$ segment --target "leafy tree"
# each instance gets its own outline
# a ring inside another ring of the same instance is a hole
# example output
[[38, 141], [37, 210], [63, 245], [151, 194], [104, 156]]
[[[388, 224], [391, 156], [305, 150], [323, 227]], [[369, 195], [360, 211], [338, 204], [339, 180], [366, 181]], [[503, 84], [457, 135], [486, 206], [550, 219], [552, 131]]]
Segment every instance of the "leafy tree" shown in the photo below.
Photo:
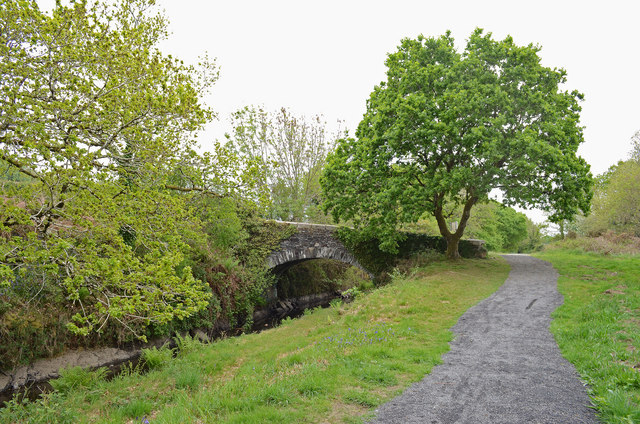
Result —
[[532, 252], [536, 251], [541, 250], [545, 241], [544, 239], [543, 230], [545, 230], [547, 225], [543, 223], [537, 224], [529, 219], [526, 220], [527, 233], [527, 237], [522, 241], [518, 247], [518, 252], [522, 253], [525, 252]]
[[[327, 208], [337, 219], [352, 220], [365, 236], [378, 235], [383, 241], [380, 247], [394, 251], [399, 236], [394, 229], [402, 222], [416, 222], [423, 213], [428, 212], [436, 218], [440, 232], [447, 241], [447, 257], [458, 258], [458, 243], [465, 229], [474, 205], [487, 201], [489, 192], [496, 188], [502, 190], [506, 204], [553, 210], [552, 221], [570, 218], [580, 210], [588, 211], [592, 184], [588, 164], [575, 154], [583, 136], [579, 121], [581, 93], [563, 91], [558, 87], [567, 80], [565, 70], [541, 66], [537, 46], [516, 46], [510, 37], [497, 42], [477, 28], [470, 36], [463, 53], [456, 51], [450, 32], [438, 38], [404, 39], [397, 52], [390, 54], [387, 60], [387, 80], [376, 86], [367, 103], [367, 110], [356, 132], [356, 139], [341, 139], [335, 152], [331, 154], [322, 181]], [[456, 232], [448, 228], [445, 209], [446, 204], [462, 207]]]
[[79, 334], [102, 330], [112, 320], [134, 333], [150, 323], [165, 323], [176, 318], [184, 318], [206, 307], [212, 293], [205, 283], [194, 278], [189, 267], [179, 267], [190, 248], [185, 239], [199, 236], [202, 224], [194, 210], [201, 196], [229, 197], [252, 179], [250, 167], [237, 167], [237, 155], [222, 146], [215, 146], [215, 154], [198, 155], [195, 150], [195, 133], [214, 114], [200, 103], [199, 96], [218, 78], [215, 64], [205, 59], [198, 67], [187, 66], [175, 58], [163, 56], [155, 46], [166, 34], [166, 19], [151, 12], [152, 0], [122, 0], [114, 4], [81, 0], [63, 6], [60, 2], [50, 15], [41, 12], [35, 1], [5, 0], [0, 11], [0, 164], [11, 175], [21, 174], [29, 180], [21, 184], [0, 184], [0, 286], [34, 286], [36, 294], [30, 301], [50, 296], [67, 298], [76, 313], [67, 327]]
[[608, 231], [623, 232], [640, 235], [640, 189], [638, 183], [640, 179], [640, 130], [631, 137], [632, 149], [628, 159], [611, 166], [607, 171], [595, 178], [596, 181], [591, 215], [579, 221], [578, 230], [589, 235], [599, 235]]
[[322, 221], [324, 217], [319, 208], [321, 191], [319, 183], [319, 179], [324, 167], [327, 153], [332, 148], [335, 138], [327, 134], [326, 123], [320, 115], [308, 119], [294, 116], [291, 112], [284, 108], [277, 112], [266, 112], [263, 108], [245, 107], [235, 112], [232, 116], [233, 132], [226, 135], [233, 150], [255, 164], [262, 171], [260, 181], [269, 189], [270, 197], [264, 207], [267, 217], [292, 221]]
[[585, 232], [592, 235], [598, 235], [607, 231], [624, 232], [640, 236], [640, 184], [640, 162], [632, 159], [627, 161], [621, 161], [607, 172], [605, 183], [596, 187], [591, 216], [587, 217], [581, 225]]
[[632, 150], [630, 155], [632, 160], [633, 160], [640, 163], [640, 131], [637, 131], [632, 138]]
[[489, 250], [517, 252], [519, 244], [527, 237], [527, 219], [525, 215], [516, 211], [512, 208], [505, 206], [498, 202], [492, 200], [484, 204], [480, 204], [475, 207], [474, 214], [469, 218], [466, 231], [467, 236], [474, 238], [485, 240]]

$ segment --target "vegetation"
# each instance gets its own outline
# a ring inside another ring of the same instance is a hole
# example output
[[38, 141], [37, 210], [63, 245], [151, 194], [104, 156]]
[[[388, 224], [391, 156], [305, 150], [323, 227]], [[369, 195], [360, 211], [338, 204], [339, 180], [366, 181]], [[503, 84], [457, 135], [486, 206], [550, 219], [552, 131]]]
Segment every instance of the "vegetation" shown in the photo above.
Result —
[[[200, 102], [200, 97], [217, 79], [216, 65], [205, 58], [198, 67], [187, 66], [175, 58], [163, 56], [156, 47], [166, 34], [165, 17], [153, 14], [153, 0], [123, 0], [116, 3], [75, 1], [66, 6], [58, 4], [50, 15], [40, 12], [37, 3], [9, 0], [0, 9], [0, 169], [0, 362], [2, 369], [59, 353], [67, 348], [117, 344], [195, 327], [212, 327], [216, 320], [224, 320], [232, 327], [245, 325], [265, 286], [272, 282], [262, 263], [266, 250], [291, 231], [257, 224], [253, 201], [264, 196], [258, 178], [260, 167], [220, 145], [212, 146], [212, 153], [198, 154], [195, 134], [214, 113]], [[254, 193], [252, 200], [241, 197], [244, 192]], [[264, 245], [252, 247], [253, 238]]]
[[597, 236], [609, 231], [613, 231], [617, 233], [628, 233], [640, 237], [640, 186], [638, 182], [640, 178], [640, 131], [633, 136], [633, 149], [629, 159], [619, 162], [602, 175], [598, 176], [592, 208], [592, 214], [578, 224], [576, 230], [584, 234]]
[[261, 171], [261, 187], [268, 187], [270, 196], [267, 203], [261, 208], [267, 218], [287, 221], [324, 223], [329, 218], [319, 209], [322, 202], [319, 180], [324, 168], [327, 154], [332, 149], [337, 137], [327, 134], [326, 123], [321, 116], [314, 116], [309, 120], [304, 117], [297, 117], [284, 107], [278, 112], [268, 112], [256, 107], [246, 107], [235, 112], [232, 116], [233, 132], [226, 135], [230, 146], [238, 155], [258, 164]]
[[299, 319], [286, 321], [278, 329], [222, 340], [209, 345], [202, 345], [192, 339], [182, 340], [183, 346], [176, 358], [157, 367], [158, 351], [145, 355], [156, 364], [147, 374], [141, 376], [135, 369], [108, 382], [96, 378], [88, 388], [82, 376], [68, 375], [79, 381], [81, 389], [47, 394], [40, 400], [22, 406], [16, 399], [0, 411], [0, 423], [126, 422], [172, 423], [177, 422], [360, 422], [379, 405], [428, 373], [446, 351], [453, 334], [448, 330], [465, 310], [497, 289], [507, 277], [508, 267], [500, 257], [487, 260], [462, 260], [453, 264], [440, 259], [415, 269], [404, 277], [397, 272], [393, 283], [366, 295], [360, 295], [350, 304], [334, 303], [332, 308], [312, 310]]
[[[508, 252], [531, 252], [542, 246], [540, 231], [524, 214], [517, 211], [494, 200], [489, 200], [488, 202], [476, 205], [473, 213], [468, 220], [465, 231], [466, 238], [485, 240], [487, 249], [491, 251]], [[430, 235], [439, 235], [438, 224], [433, 216], [424, 216], [416, 223], [406, 224], [402, 227], [410, 231], [424, 232]], [[456, 216], [461, 210], [460, 206], [451, 216]]]
[[[635, 240], [635, 254], [611, 254], [611, 246], [621, 244], [610, 239], [608, 244], [596, 243], [589, 239], [568, 241], [536, 255], [541, 258], [550, 261], [560, 273], [559, 288], [564, 297], [564, 304], [553, 313], [552, 331], [564, 356], [575, 365], [583, 380], [588, 383], [590, 397], [597, 408], [601, 419], [607, 423], [625, 423], [640, 422], [640, 294], [640, 269], [638, 265], [640, 250], [640, 239]], [[629, 242], [620, 247], [628, 251]]]
[[[331, 211], [335, 219], [351, 220], [364, 234], [373, 233], [382, 237], [384, 249], [392, 251], [397, 247], [398, 235], [396, 229], [401, 223], [416, 222], [427, 212], [436, 219], [440, 233], [447, 241], [447, 256], [458, 258], [458, 243], [466, 227], [474, 205], [487, 201], [489, 192], [496, 188], [503, 191], [506, 204], [541, 208], [551, 212], [550, 220], [571, 219], [579, 211], [588, 211], [592, 184], [588, 164], [575, 154], [583, 138], [579, 118], [581, 94], [575, 91], [570, 93], [558, 88], [566, 81], [566, 71], [542, 67], [536, 46], [517, 47], [510, 37], [498, 42], [478, 29], [471, 34], [464, 53], [457, 52], [450, 33], [438, 38], [403, 39], [398, 51], [389, 55], [387, 61], [387, 80], [375, 88], [367, 103], [367, 111], [356, 132], [357, 139], [341, 139], [335, 152], [329, 156], [326, 170], [321, 182], [326, 197], [326, 209]], [[461, 207], [457, 230], [452, 231], [447, 224], [448, 207], [454, 209]]]
[[[581, 93], [561, 91], [566, 72], [541, 66], [537, 46], [518, 47], [510, 37], [498, 42], [476, 29], [462, 54], [455, 50], [453, 37], [405, 39], [387, 61], [387, 80], [374, 89], [354, 139], [342, 138], [333, 154], [334, 139], [320, 115], [308, 120], [284, 108], [274, 114], [252, 106], [235, 112], [228, 145], [214, 144], [209, 153], [199, 154], [195, 134], [215, 115], [200, 99], [217, 79], [217, 66], [205, 57], [197, 67], [160, 53], [157, 46], [166, 35], [166, 18], [153, 13], [154, 0], [88, 1], [58, 2], [51, 15], [40, 12], [36, 1], [5, 0], [0, 11], [0, 238], [0, 371], [75, 347], [112, 345], [219, 324], [234, 333], [250, 327], [252, 312], [275, 277], [263, 267], [267, 255], [296, 228], [260, 219], [327, 222], [320, 207], [357, 227], [339, 232], [355, 254], [369, 255], [368, 270], [392, 271], [392, 284], [365, 296], [362, 275], [341, 265], [301, 264], [279, 283], [279, 292], [291, 296], [349, 287], [353, 303], [307, 313], [304, 318], [267, 333], [242, 336], [206, 346], [188, 336], [175, 338], [179, 349], [145, 349], [139, 366], [106, 383], [106, 370], [68, 369], [52, 385], [55, 391], [26, 406], [16, 399], [0, 412], [1, 422], [106, 422], [139, 421], [281, 422], [356, 421], [429, 371], [447, 348], [450, 326], [470, 306], [496, 289], [507, 276], [503, 260], [443, 262], [437, 254], [410, 255], [426, 247], [443, 246], [442, 238], [428, 237], [429, 228], [445, 237], [448, 258], [458, 258], [465, 248], [461, 235], [485, 239], [493, 250], [530, 251], [541, 247], [541, 229], [508, 206], [517, 205], [547, 209], [551, 221], [593, 238], [572, 238], [540, 255], [559, 268], [566, 304], [556, 312], [553, 330], [563, 351], [591, 385], [592, 397], [607, 422], [640, 421], [640, 332], [640, 287], [635, 255], [640, 245], [640, 133], [636, 134], [632, 154], [597, 179], [592, 216], [570, 222], [578, 212], [587, 213], [593, 191], [588, 165], [575, 153], [583, 138], [579, 120]], [[501, 189], [506, 205], [488, 200], [490, 190]], [[400, 229], [419, 228], [424, 234], [406, 237]], [[302, 276], [314, 281], [309, 286], [291, 283]]]
[[216, 76], [200, 75], [172, 59], [163, 57], [153, 48], [165, 30], [163, 19], [145, 15], [146, 2], [123, 2], [114, 8], [82, 2], [57, 7], [51, 16], [42, 14], [34, 3], [11, 1], [4, 3], [0, 17], [3, 29], [0, 45], [1, 96], [0, 151], [3, 166], [30, 178], [24, 185], [0, 185], [1, 206], [0, 283], [4, 288], [20, 285], [36, 288], [37, 296], [64, 297], [78, 307], [66, 327], [80, 335], [102, 330], [112, 319], [136, 333], [138, 322], [166, 323], [175, 317], [184, 318], [204, 308], [211, 295], [202, 282], [194, 279], [189, 268], [175, 272], [187, 248], [177, 228], [194, 229], [195, 223], [188, 212], [188, 197], [173, 196], [166, 187], [178, 183], [176, 172], [204, 171], [190, 164], [198, 159], [184, 137], [201, 126], [212, 113], [198, 103], [198, 92], [212, 83]]

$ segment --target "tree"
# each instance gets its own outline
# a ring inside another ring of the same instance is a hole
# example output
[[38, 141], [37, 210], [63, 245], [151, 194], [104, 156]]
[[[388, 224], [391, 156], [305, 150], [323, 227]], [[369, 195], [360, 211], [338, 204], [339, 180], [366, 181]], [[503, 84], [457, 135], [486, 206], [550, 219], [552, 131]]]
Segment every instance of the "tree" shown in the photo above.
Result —
[[636, 162], [640, 163], [640, 131], [637, 131], [633, 136], [631, 140], [632, 140], [632, 150], [630, 155], [632, 160], [636, 161]]
[[489, 202], [475, 206], [474, 213], [469, 219], [465, 233], [472, 238], [485, 240], [487, 244], [487, 249], [492, 250], [511, 252], [516, 252], [521, 241], [527, 237], [527, 219], [525, 215], [494, 200], [490, 200]]
[[543, 223], [537, 224], [529, 219], [526, 220], [527, 232], [527, 236], [520, 244], [518, 248], [518, 253], [532, 252], [541, 250], [544, 244], [543, 234], [543, 230], [545, 230], [547, 224]]
[[114, 4], [81, 0], [57, 5], [50, 16], [39, 11], [36, 1], [6, 0], [0, 10], [0, 166], [10, 174], [21, 174], [27, 179], [19, 184], [0, 183], [0, 285], [14, 287], [29, 285], [40, 289], [36, 297], [66, 298], [76, 313], [67, 327], [80, 335], [99, 330], [113, 320], [134, 333], [151, 322], [160, 324], [190, 315], [205, 307], [212, 294], [205, 283], [194, 278], [189, 267], [179, 267], [189, 249], [184, 234], [199, 234], [202, 225], [193, 209], [198, 197], [208, 194], [219, 197], [230, 196], [247, 181], [236, 165], [238, 158], [224, 146], [216, 146], [214, 154], [199, 155], [195, 150], [195, 133], [214, 114], [198, 100], [217, 78], [216, 65], [205, 59], [197, 68], [161, 54], [155, 45], [167, 34], [165, 18], [151, 13], [154, 0], [122, 0]]
[[640, 188], [638, 184], [640, 177], [640, 131], [634, 134], [631, 138], [632, 149], [627, 160], [618, 162], [602, 174], [597, 176], [596, 181], [591, 215], [581, 220], [578, 229], [589, 235], [599, 235], [608, 231], [625, 232], [640, 236]]
[[[340, 139], [336, 151], [329, 156], [322, 182], [327, 209], [338, 219], [351, 220], [366, 235], [382, 238], [381, 248], [394, 251], [399, 236], [395, 229], [400, 223], [416, 221], [426, 210], [436, 218], [440, 232], [447, 242], [447, 257], [458, 258], [458, 243], [464, 231], [474, 205], [487, 201], [489, 192], [496, 188], [502, 190], [506, 204], [555, 210], [549, 219], [556, 221], [571, 217], [580, 210], [588, 211], [592, 184], [588, 164], [575, 154], [584, 137], [579, 122], [581, 93], [562, 91], [559, 87], [567, 78], [563, 69], [551, 69], [541, 65], [537, 46], [516, 46], [510, 37], [497, 42], [477, 28], [471, 35], [463, 53], [456, 52], [450, 32], [438, 38], [403, 39], [396, 53], [389, 54], [387, 61], [387, 80], [375, 87], [367, 103], [367, 110], [357, 129], [356, 139]], [[453, 231], [448, 227], [444, 209], [447, 204], [462, 207], [457, 230]]]
[[297, 117], [285, 108], [281, 108], [279, 112], [266, 112], [263, 108], [245, 107], [235, 112], [232, 116], [233, 133], [226, 135], [232, 149], [248, 160], [256, 163], [258, 168], [262, 171], [260, 180], [269, 191], [268, 205], [264, 206], [267, 217], [292, 221], [317, 221], [323, 219], [319, 209], [321, 190], [319, 184], [319, 179], [325, 164], [327, 154], [334, 144], [335, 137], [327, 134], [326, 122], [319, 114], [307, 120], [304, 116]]
[[599, 183], [596, 187], [593, 201], [592, 214], [581, 223], [581, 227], [587, 234], [598, 235], [609, 231], [624, 232], [640, 236], [640, 187], [638, 183], [640, 179], [640, 161], [635, 159], [632, 154], [631, 159], [619, 162], [598, 178]]

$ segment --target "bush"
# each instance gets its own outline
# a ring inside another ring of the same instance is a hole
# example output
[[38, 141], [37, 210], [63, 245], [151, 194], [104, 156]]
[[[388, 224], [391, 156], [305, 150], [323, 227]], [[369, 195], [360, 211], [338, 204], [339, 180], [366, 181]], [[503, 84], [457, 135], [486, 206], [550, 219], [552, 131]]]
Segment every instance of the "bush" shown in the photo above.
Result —
[[108, 372], [106, 368], [102, 367], [92, 371], [78, 367], [74, 367], [66, 369], [60, 370], [60, 378], [48, 381], [55, 390], [61, 393], [66, 393], [74, 389], [83, 388], [88, 388], [100, 381], [104, 379]]
[[163, 346], [158, 350], [155, 346], [148, 349], [142, 349], [142, 355], [141, 357], [144, 364], [149, 370], [162, 369], [165, 365], [165, 364], [171, 360], [173, 356], [173, 350], [168, 348], [167, 346]]
[[611, 231], [609, 231], [599, 236], [591, 237], [583, 237], [569, 238], [546, 245], [544, 249], [571, 249], [597, 253], [605, 255], [614, 254], [631, 254], [633, 255], [640, 254], [640, 237], [624, 233], [619, 234]]

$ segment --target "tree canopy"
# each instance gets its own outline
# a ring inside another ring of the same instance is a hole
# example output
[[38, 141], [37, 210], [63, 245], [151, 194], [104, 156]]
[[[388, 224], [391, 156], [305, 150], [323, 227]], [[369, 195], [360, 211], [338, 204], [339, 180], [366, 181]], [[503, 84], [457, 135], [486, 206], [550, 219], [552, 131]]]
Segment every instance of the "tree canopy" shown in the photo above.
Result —
[[[285, 108], [275, 112], [269, 112], [259, 107], [252, 106], [243, 108], [232, 114], [233, 131], [226, 135], [230, 148], [240, 156], [256, 164], [261, 171], [260, 180], [263, 188], [269, 188], [269, 197], [262, 208], [268, 218], [302, 222], [307, 221], [316, 222], [326, 220], [326, 215], [319, 209], [321, 193], [319, 179], [325, 164], [327, 152], [335, 145], [336, 135], [328, 133], [326, 120], [319, 115], [308, 118], [297, 116]], [[253, 196], [259, 202], [263, 199], [259, 196]]]
[[[366, 235], [375, 233], [384, 239], [382, 248], [394, 250], [398, 234], [395, 230], [403, 222], [416, 222], [425, 212], [435, 216], [441, 233], [448, 241], [448, 257], [458, 257], [457, 247], [475, 203], [487, 201], [491, 189], [502, 190], [505, 204], [539, 208], [551, 212], [550, 220], [555, 221], [571, 217], [580, 211], [588, 212], [592, 185], [588, 164], [575, 153], [583, 139], [583, 130], [579, 123], [581, 93], [560, 90], [567, 77], [564, 70], [545, 67], [540, 62], [538, 45], [516, 46], [510, 36], [499, 42], [478, 28], [471, 35], [462, 54], [457, 51], [450, 32], [438, 38], [403, 39], [396, 52], [389, 54], [386, 62], [388, 79], [375, 87], [367, 103], [367, 110], [356, 132], [356, 137], [339, 140], [337, 150], [329, 156], [327, 168], [321, 181], [326, 200], [326, 209], [331, 211], [335, 219], [351, 220]], [[456, 231], [449, 229], [447, 207], [462, 209]]]
[[212, 294], [206, 283], [194, 278], [189, 267], [181, 265], [189, 248], [187, 240], [199, 237], [201, 226], [196, 210], [200, 195], [229, 196], [251, 182], [250, 167], [237, 166], [238, 157], [218, 144], [213, 154], [197, 154], [194, 135], [214, 113], [200, 102], [200, 95], [218, 79], [216, 65], [205, 59], [196, 68], [159, 52], [156, 45], [166, 34], [166, 19], [152, 13], [153, 0], [123, 0], [113, 4], [80, 0], [65, 6], [59, 2], [51, 14], [41, 13], [35, 1], [6, 0], [0, 10], [0, 174], [6, 177], [0, 184], [0, 286], [33, 288], [33, 300], [42, 296], [65, 297], [78, 312], [67, 326], [80, 335], [99, 330], [113, 320], [132, 331], [151, 322], [165, 323], [175, 318], [183, 318], [205, 307]]
[[598, 235], [610, 231], [621, 233], [625, 232], [640, 237], [640, 131], [632, 137], [632, 149], [627, 160], [621, 161], [609, 168], [609, 170], [598, 177], [593, 202], [593, 213], [579, 224], [580, 229], [591, 235]]

